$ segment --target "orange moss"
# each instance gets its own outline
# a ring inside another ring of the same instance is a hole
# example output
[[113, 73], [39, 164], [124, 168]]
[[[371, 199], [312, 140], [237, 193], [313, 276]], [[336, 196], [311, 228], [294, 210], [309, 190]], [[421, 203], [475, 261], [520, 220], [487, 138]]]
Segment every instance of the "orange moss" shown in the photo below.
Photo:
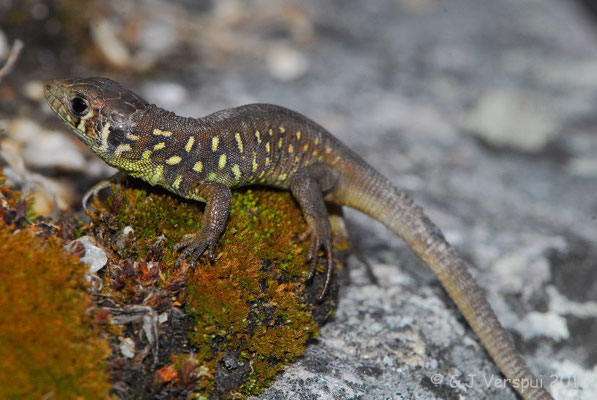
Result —
[[86, 268], [73, 256], [69, 255], [63, 250], [61, 241], [53, 237], [45, 238], [37, 237], [35, 227], [28, 227], [15, 232], [0, 219], [0, 399], [40, 399], [49, 396], [58, 399], [104, 399], [108, 397], [110, 387], [104, 361], [109, 354], [108, 344], [99, 338], [88, 309], [91, 305], [82, 274]]

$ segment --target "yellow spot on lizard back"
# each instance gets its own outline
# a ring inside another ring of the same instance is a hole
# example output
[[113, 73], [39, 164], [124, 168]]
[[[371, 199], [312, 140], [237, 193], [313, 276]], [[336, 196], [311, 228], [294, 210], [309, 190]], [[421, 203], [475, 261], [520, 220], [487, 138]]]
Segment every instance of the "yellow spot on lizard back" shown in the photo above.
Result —
[[221, 154], [219, 159], [218, 166], [221, 170], [222, 169], [226, 166], [226, 161], [227, 159], [226, 154]]
[[288, 147], [288, 153], [290, 154], [294, 152], [294, 148], [292, 144], [291, 143]]
[[152, 151], [151, 150], [147, 150], [142, 153], [142, 159], [147, 160], [149, 160], [152, 153]]
[[314, 144], [317, 145], [318, 145], [320, 141], [319, 137], [316, 137], [314, 141]]
[[281, 136], [278, 142], [278, 148], [281, 149], [283, 145], [283, 139]]
[[266, 152], [269, 153], [270, 151], [270, 144], [268, 141], [265, 145]]
[[160, 142], [155, 145], [154, 146], [154, 151], [157, 150], [159, 150], [165, 148], [165, 142]]
[[254, 151], [253, 155], [252, 166], [252, 172], [256, 172], [258, 168], [258, 164], [256, 159], [257, 155]]
[[268, 131], [269, 135], [272, 136], [273, 136], [273, 129], [270, 128]]
[[285, 129], [284, 126], [280, 126], [279, 129], [279, 130], [281, 133], [285, 133]]
[[298, 131], [296, 133], [297, 140], [300, 140], [301, 138], [301, 133], [302, 132]]
[[166, 163], [169, 165], [175, 165], [181, 162], [182, 158], [180, 156], [174, 155], [176, 156], [172, 156], [166, 160]]
[[218, 136], [214, 136], [213, 138], [212, 136], [212, 151], [216, 151], [218, 147], [219, 143], [219, 138]]
[[194, 144], [195, 139], [194, 136], [190, 136], [185, 146], [185, 150], [187, 153], [190, 152]]
[[176, 189], [179, 189], [181, 181], [182, 181], [182, 175], [178, 175], [175, 180], [172, 184], [172, 187]]
[[242, 138], [239, 132], [235, 133], [235, 137], [237, 144], [238, 149], [240, 153], [243, 153], [244, 150]]
[[269, 157], [266, 157], [265, 160], [265, 165], [268, 166], [270, 165], [271, 161]]
[[236, 180], [239, 180], [241, 176], [241, 172], [238, 164], [234, 164], [231, 169], [233, 173]]
[[203, 163], [200, 161], [199, 161], [195, 163], [192, 169], [197, 172], [200, 173], [202, 172], [203, 168]]
[[278, 178], [279, 181], [283, 181], [287, 178], [287, 174], [285, 173], [283, 173], [279, 175]]
[[172, 136], [172, 132], [170, 131], [165, 131], [157, 128], [152, 131], [153, 135], [160, 136], [168, 137]]
[[325, 153], [327, 154], [331, 153], [332, 149], [330, 147], [326, 147], [325, 149]]
[[260, 133], [258, 130], [255, 133], [255, 135], [257, 139], [258, 144], [262, 143], [261, 142], [261, 138]]
[[306, 152], [308, 150], [309, 146], [309, 145], [307, 142], [303, 147], [303, 152]]

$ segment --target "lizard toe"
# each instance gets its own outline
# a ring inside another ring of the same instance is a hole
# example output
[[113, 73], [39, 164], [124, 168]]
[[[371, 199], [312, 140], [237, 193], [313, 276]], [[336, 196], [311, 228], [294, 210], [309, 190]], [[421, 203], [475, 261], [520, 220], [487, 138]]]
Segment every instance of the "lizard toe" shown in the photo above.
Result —
[[333, 271], [332, 245], [331, 241], [327, 241], [323, 244], [326, 255], [326, 276], [324, 286], [320, 294], [317, 299], [318, 303], [319, 302], [323, 301], [329, 289], [332, 277]]
[[217, 240], [210, 239], [209, 235], [197, 234], [199, 235], [185, 235], [180, 243], [176, 244], [174, 248], [177, 251], [182, 250], [178, 260], [187, 259], [191, 265], [195, 265], [198, 259], [207, 251], [208, 258], [213, 261], [215, 258], [215, 249]]

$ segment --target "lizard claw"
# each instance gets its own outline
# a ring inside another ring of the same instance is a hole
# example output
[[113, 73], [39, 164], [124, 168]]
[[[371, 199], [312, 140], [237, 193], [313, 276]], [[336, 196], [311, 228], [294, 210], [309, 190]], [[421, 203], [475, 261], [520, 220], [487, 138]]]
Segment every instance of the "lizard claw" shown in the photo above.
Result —
[[299, 240], [305, 240], [309, 237], [311, 237], [311, 241], [308, 255], [307, 256], [307, 260], [310, 264], [310, 269], [305, 281], [311, 282], [315, 275], [318, 262], [319, 249], [323, 247], [326, 257], [326, 267], [325, 265], [326, 276], [324, 286], [320, 294], [318, 295], [317, 300], [319, 302], [323, 301], [328, 291], [332, 276], [333, 270], [332, 245], [331, 235], [325, 235], [326, 237], [323, 241], [315, 229], [309, 227], [299, 236]]
[[211, 238], [209, 236], [201, 234], [192, 234], [184, 236], [182, 241], [174, 246], [174, 250], [177, 251], [184, 249], [181, 254], [176, 264], [177, 266], [180, 260], [187, 259], [187, 257], [190, 263], [193, 267], [201, 255], [207, 250], [207, 256], [212, 262], [215, 258], [215, 250], [217, 239]]
[[84, 194], [82, 201], [82, 205], [83, 209], [85, 212], [89, 212], [89, 210], [87, 206], [91, 197], [95, 197], [96, 196], [104, 189], [112, 185], [112, 181], [108, 180], [103, 180], [96, 184]]
[[85, 193], [82, 200], [82, 207], [85, 212], [89, 212], [87, 206], [91, 197], [96, 196], [104, 189], [111, 186], [113, 183], [120, 184], [126, 181], [126, 176], [123, 172], [118, 172], [109, 178], [101, 181], [96, 184]]

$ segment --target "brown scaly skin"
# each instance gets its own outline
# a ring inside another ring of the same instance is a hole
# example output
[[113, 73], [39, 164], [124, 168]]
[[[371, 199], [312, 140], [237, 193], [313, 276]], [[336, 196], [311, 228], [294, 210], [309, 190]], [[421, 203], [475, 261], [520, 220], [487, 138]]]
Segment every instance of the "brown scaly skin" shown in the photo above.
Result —
[[[230, 188], [260, 184], [291, 190], [303, 212], [309, 228], [303, 237], [310, 237], [311, 277], [315, 270], [318, 251], [322, 246], [327, 257], [327, 280], [321, 296], [326, 292], [332, 274], [331, 231], [324, 200], [357, 209], [380, 221], [405, 240], [417, 256], [430, 266], [505, 376], [510, 379], [517, 391], [527, 400], [552, 399], [547, 390], [537, 385], [537, 380], [525, 363], [469, 273], [465, 262], [457, 256], [440, 231], [411, 199], [323, 128], [300, 114], [275, 105], [255, 104], [220, 111], [202, 118], [183, 118], [149, 103], [112, 80], [101, 78], [75, 78], [49, 81], [45, 87], [45, 96], [48, 103], [82, 141], [109, 164], [129, 175], [163, 187], [182, 197], [207, 203], [199, 233], [186, 238], [177, 247], [192, 264], [206, 251], [212, 258], [215, 246], [225, 226], [230, 206]], [[100, 182], [92, 191], [100, 190], [105, 184]]]

